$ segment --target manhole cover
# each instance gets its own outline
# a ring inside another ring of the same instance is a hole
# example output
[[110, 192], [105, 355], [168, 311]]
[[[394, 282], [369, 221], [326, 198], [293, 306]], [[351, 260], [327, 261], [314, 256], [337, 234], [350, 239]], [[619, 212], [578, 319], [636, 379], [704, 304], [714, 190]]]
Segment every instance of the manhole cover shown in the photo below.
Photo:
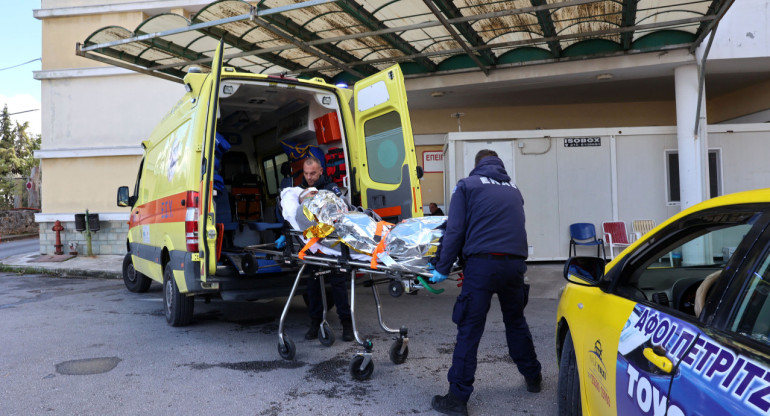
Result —
[[101, 358], [82, 359], [63, 362], [56, 365], [56, 372], [63, 375], [89, 375], [105, 373], [110, 371], [115, 368], [118, 364], [122, 360], [116, 357], [99, 357]]

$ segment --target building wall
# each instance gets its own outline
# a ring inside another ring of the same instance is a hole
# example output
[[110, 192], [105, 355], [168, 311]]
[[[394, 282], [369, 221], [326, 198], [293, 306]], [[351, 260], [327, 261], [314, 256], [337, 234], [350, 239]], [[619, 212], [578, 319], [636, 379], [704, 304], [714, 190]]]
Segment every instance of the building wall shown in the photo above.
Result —
[[115, 156], [113, 157], [99, 157], [46, 159], [42, 159], [42, 185], [43, 201], [42, 212], [48, 214], [84, 212], [86, 208], [93, 212], [125, 212], [127, 219], [128, 209], [116, 207], [116, 191], [119, 186], [125, 185], [133, 189], [137, 174], [140, 156]]
[[[654, 126], [675, 124], [675, 102], [601, 103], [562, 105], [467, 108], [461, 109], [465, 114], [460, 120], [463, 131], [533, 130], [540, 129], [582, 128], [620, 126]], [[414, 134], [434, 134], [458, 131], [457, 120], [449, 116], [460, 109], [431, 108], [432, 109], [410, 111]]]
[[[650, 219], [659, 224], [680, 210], [679, 205], [667, 202], [665, 151], [677, 149], [676, 127], [664, 127], [616, 128], [452, 133], [448, 135], [449, 154], [452, 160], [448, 174], [449, 189], [469, 172], [469, 159], [476, 149], [487, 147], [497, 151], [523, 194], [527, 219], [526, 227], [530, 246], [530, 260], [564, 260], [568, 255], [569, 225], [578, 222], [592, 223], [600, 233], [602, 221], [625, 221], [629, 230], [633, 220]], [[763, 124], [709, 126], [709, 149], [720, 149], [722, 194], [769, 187], [770, 181], [770, 165], [762, 161], [770, 151], [770, 126]], [[601, 146], [579, 147], [565, 147], [565, 139], [595, 136], [601, 140]], [[596, 255], [596, 247], [578, 247], [578, 254]], [[448, 192], [445, 199], [447, 204], [452, 195]]]

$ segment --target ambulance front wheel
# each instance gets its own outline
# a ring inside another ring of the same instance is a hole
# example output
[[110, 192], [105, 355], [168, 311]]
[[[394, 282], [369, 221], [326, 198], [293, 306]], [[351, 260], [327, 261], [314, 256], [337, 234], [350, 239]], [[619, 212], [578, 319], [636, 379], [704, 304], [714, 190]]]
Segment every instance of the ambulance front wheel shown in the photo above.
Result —
[[180, 292], [174, 278], [171, 264], [170, 263], [165, 266], [164, 273], [164, 306], [166, 319], [169, 325], [174, 326], [183, 326], [187, 325], [192, 321], [194, 305], [194, 297], [185, 295]]
[[288, 336], [284, 335], [283, 338], [283, 342], [279, 341], [278, 346], [278, 350], [279, 354], [283, 359], [288, 360], [292, 360], [296, 353], [296, 347], [294, 343]]
[[362, 370], [361, 365], [363, 362], [365, 357], [362, 355], [356, 355], [352, 360], [350, 366], [350, 371], [351, 375], [355, 380], [362, 381], [368, 380], [371, 376], [373, 372], [374, 367], [374, 363], [370, 360], [366, 366]]

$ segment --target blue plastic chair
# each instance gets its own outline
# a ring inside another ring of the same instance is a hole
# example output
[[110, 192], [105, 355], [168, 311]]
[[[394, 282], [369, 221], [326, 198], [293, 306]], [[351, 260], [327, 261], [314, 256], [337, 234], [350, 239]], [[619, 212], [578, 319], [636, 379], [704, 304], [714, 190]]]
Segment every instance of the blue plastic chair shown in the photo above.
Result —
[[589, 223], [575, 223], [570, 225], [570, 255], [576, 256], [576, 246], [579, 245], [590, 246], [597, 245], [597, 258], [603, 253], [602, 258], [606, 259], [606, 253], [603, 240], [598, 238], [597, 237], [594, 224]]

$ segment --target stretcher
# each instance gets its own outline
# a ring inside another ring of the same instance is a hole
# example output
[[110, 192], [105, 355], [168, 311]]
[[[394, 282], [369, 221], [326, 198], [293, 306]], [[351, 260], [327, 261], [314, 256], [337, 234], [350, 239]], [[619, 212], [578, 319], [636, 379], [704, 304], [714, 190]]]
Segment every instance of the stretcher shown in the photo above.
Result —
[[[259, 254], [283, 266], [298, 269], [296, 277], [280, 318], [278, 332], [278, 352], [283, 359], [292, 360], [296, 353], [296, 346], [284, 331], [285, 320], [293, 297], [303, 274], [310, 265], [315, 269], [322, 288], [325, 287], [324, 276], [333, 272], [350, 274], [350, 308], [355, 342], [364, 348], [356, 352], [350, 363], [350, 375], [357, 380], [368, 380], [373, 373], [374, 365], [372, 360], [373, 342], [360, 336], [356, 323], [356, 300], [355, 291], [356, 279], [360, 276], [365, 276], [364, 286], [371, 287], [375, 302], [379, 326], [387, 333], [396, 335], [389, 351], [389, 358], [395, 364], [401, 364], [406, 361], [409, 351], [408, 327], [402, 326], [397, 329], [387, 326], [383, 320], [382, 309], [377, 285], [388, 284], [389, 294], [394, 297], [424, 289], [435, 294], [443, 293], [444, 289], [434, 289], [427, 281], [433, 274], [426, 269], [421, 271], [357, 260], [358, 256], [351, 256], [350, 249], [343, 244], [339, 244], [341, 255], [331, 256], [320, 253], [307, 254], [303, 251], [310, 245], [301, 243], [301, 231], [288, 231], [286, 247], [278, 251], [272, 243], [245, 247], [244, 251]], [[327, 321], [327, 302], [325, 290], [321, 290], [323, 314], [319, 330], [319, 342], [325, 346], [331, 346], [335, 341], [335, 337]], [[449, 275], [458, 275], [462, 271], [456, 267]]]

